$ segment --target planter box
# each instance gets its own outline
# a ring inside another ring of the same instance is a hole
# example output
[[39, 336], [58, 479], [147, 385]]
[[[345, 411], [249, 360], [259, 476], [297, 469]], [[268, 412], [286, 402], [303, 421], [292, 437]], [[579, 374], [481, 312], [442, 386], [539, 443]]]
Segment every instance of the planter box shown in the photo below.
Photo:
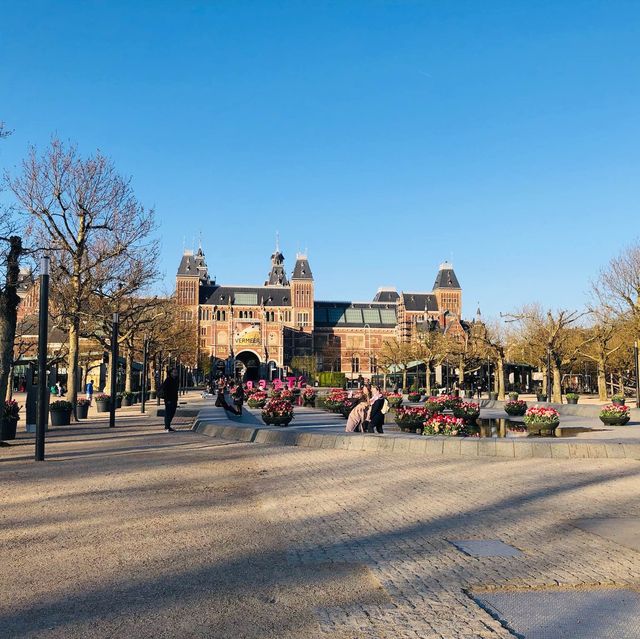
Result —
[[77, 405], [76, 408], [76, 414], [78, 419], [87, 419], [88, 417], [89, 406], [88, 404], [86, 405]]
[[0, 441], [6, 441], [15, 439], [16, 435], [18, 419], [11, 419], [5, 417], [0, 425]]
[[619, 426], [626, 425], [630, 421], [630, 417], [627, 415], [623, 417], [606, 417], [600, 416], [599, 418], [603, 424], [613, 426]]
[[71, 410], [62, 410], [50, 409], [50, 420], [51, 426], [60, 426], [69, 425], [71, 416]]
[[578, 403], [578, 399], [574, 398], [567, 398], [567, 404], [571, 404], [575, 405]]
[[98, 413], [108, 413], [110, 410], [110, 401], [97, 401], [96, 404], [96, 408]]
[[555, 435], [555, 431], [559, 424], [559, 420], [555, 422], [550, 422], [544, 423], [542, 422], [529, 424], [525, 424], [526, 428], [529, 433], [534, 433], [549, 432]]

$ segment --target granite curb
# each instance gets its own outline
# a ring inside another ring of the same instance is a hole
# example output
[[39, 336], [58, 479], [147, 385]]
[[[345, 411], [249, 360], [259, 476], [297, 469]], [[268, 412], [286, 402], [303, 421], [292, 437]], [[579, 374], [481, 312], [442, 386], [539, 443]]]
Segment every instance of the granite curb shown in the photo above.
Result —
[[220, 425], [197, 419], [192, 427], [193, 431], [210, 437], [233, 441], [285, 446], [378, 452], [388, 454], [436, 456], [453, 456], [509, 459], [526, 458], [577, 459], [623, 459], [640, 460], [640, 443], [607, 442], [600, 440], [589, 440], [573, 441], [550, 439], [490, 439], [454, 438], [431, 436], [385, 435], [350, 433], [326, 433], [315, 431], [297, 431], [280, 428]]

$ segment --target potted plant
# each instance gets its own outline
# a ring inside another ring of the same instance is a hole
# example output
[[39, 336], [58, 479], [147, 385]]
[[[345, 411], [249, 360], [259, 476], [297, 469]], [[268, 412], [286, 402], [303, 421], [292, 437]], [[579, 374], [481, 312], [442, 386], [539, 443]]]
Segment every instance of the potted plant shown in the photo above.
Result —
[[62, 400], [57, 400], [50, 403], [49, 408], [51, 426], [62, 426], [70, 424], [70, 419], [73, 406], [70, 401]]
[[612, 396], [612, 403], [616, 405], [625, 405], [625, 399], [624, 395], [620, 394], [616, 394]]
[[347, 392], [343, 390], [339, 389], [333, 389], [324, 397], [324, 407], [331, 412], [340, 412], [342, 405], [348, 396]]
[[477, 419], [480, 415], [480, 407], [478, 403], [470, 402], [461, 402], [452, 409], [454, 417], [460, 418], [468, 425], [475, 425]]
[[508, 415], [513, 416], [524, 416], [527, 410], [527, 405], [526, 401], [522, 400], [512, 400], [506, 402], [504, 408]]
[[110, 395], [103, 393], [99, 393], [95, 395], [96, 407], [98, 413], [104, 413], [109, 412], [110, 408], [111, 399]]
[[543, 393], [542, 390], [538, 390], [536, 393], [536, 397], [538, 402], [545, 402], [547, 401], [547, 397], [546, 393]]
[[624, 425], [629, 422], [630, 418], [629, 411], [629, 407], [625, 405], [615, 404], [610, 404], [602, 407], [599, 417], [603, 424], [614, 426]]
[[567, 405], [568, 404], [577, 404], [579, 399], [579, 394], [574, 392], [571, 392], [566, 394]]
[[251, 394], [247, 400], [247, 403], [250, 408], [261, 409], [266, 405], [268, 398], [267, 392], [263, 391], [256, 391]]
[[436, 414], [430, 417], [424, 424], [423, 429], [423, 435], [467, 436], [470, 432], [469, 427], [465, 425], [463, 419], [448, 415]]
[[417, 407], [400, 407], [395, 410], [395, 420], [401, 431], [414, 433], [421, 430], [426, 419], [430, 417], [431, 414], [429, 410], [423, 406]]
[[389, 404], [390, 408], [398, 408], [402, 405], [403, 397], [401, 393], [387, 392], [385, 396]]
[[514, 401], [518, 400], [519, 396], [519, 393], [517, 392], [509, 392], [508, 395], [509, 399], [513, 401]]
[[524, 422], [529, 433], [540, 433], [546, 431], [554, 433], [559, 423], [559, 414], [556, 409], [549, 407], [532, 406], [525, 411]]
[[123, 393], [117, 393], [116, 396], [116, 409], [118, 409], [122, 407], [123, 397]]
[[498, 392], [492, 391], [490, 391], [489, 394], [489, 400], [491, 400], [496, 401], [498, 398]]
[[271, 398], [265, 405], [261, 414], [263, 420], [266, 425], [272, 425], [286, 427], [292, 420], [294, 416], [293, 411], [293, 405], [289, 401], [277, 398]]
[[302, 398], [304, 406], [314, 407], [316, 398], [316, 392], [314, 388], [308, 386], [303, 389], [302, 394]]
[[76, 415], [78, 419], [88, 419], [88, 412], [90, 405], [90, 400], [83, 398], [78, 398], [76, 405]]
[[124, 391], [122, 394], [122, 406], [127, 407], [132, 405], [134, 401], [134, 395], [132, 392], [128, 391]]
[[4, 410], [4, 414], [2, 422], [0, 424], [0, 441], [12, 440], [16, 438], [17, 425], [19, 418], [20, 405], [14, 400], [5, 401]]
[[414, 403], [415, 403], [419, 402], [421, 398], [421, 394], [416, 391], [412, 391], [408, 393], [408, 401]]

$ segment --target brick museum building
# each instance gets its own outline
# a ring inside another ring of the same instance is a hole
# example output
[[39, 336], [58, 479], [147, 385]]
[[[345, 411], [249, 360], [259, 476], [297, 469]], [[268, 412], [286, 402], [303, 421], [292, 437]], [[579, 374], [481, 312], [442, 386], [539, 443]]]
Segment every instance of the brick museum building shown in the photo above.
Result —
[[285, 258], [277, 248], [271, 257], [271, 268], [263, 285], [221, 285], [210, 278], [203, 250], [186, 250], [179, 265], [176, 281], [177, 303], [184, 308], [182, 317], [198, 331], [198, 361], [203, 363], [207, 357], [218, 374], [235, 372], [246, 380], [269, 379], [291, 372], [293, 358], [313, 358], [318, 372], [331, 371], [344, 372], [348, 378], [361, 376], [368, 378], [378, 373], [377, 357], [385, 341], [392, 339], [408, 342], [415, 338], [418, 330], [428, 324], [433, 329], [461, 332], [462, 291], [452, 265], [446, 262], [440, 265], [432, 290], [428, 292], [407, 292], [386, 288], [379, 289], [371, 301], [359, 302], [315, 300], [313, 274], [307, 256], [299, 253], [289, 277], [285, 268]]

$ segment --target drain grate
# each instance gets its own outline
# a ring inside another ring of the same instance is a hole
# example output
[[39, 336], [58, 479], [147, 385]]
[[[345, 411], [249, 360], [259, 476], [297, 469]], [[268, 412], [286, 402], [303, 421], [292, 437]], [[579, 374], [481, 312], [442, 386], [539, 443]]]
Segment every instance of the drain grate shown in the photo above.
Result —
[[453, 545], [461, 551], [466, 554], [473, 557], [514, 557], [524, 555], [521, 551], [499, 540], [449, 540]]
[[498, 592], [475, 594], [473, 599], [520, 639], [637, 639], [640, 635], [640, 593], [631, 590], [611, 589], [582, 591], [574, 590]]

